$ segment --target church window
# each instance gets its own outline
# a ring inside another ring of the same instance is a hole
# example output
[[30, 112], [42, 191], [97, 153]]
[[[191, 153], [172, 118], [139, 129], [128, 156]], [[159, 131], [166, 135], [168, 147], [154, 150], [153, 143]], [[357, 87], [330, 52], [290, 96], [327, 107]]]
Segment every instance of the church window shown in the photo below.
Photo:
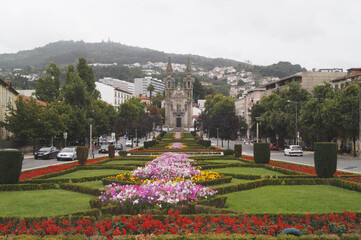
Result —
[[170, 88], [170, 82], [168, 82], [168, 88]]
[[187, 111], [187, 104], [185, 104], [185, 111]]
[[177, 104], [177, 111], [181, 111], [181, 105], [179, 104]]
[[190, 82], [188, 82], [188, 88], [190, 88]]

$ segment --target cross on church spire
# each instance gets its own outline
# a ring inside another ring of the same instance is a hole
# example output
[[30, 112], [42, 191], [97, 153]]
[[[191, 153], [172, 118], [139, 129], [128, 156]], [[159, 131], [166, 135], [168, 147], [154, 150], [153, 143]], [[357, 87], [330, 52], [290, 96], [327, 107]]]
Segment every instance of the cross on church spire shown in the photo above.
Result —
[[169, 56], [166, 70], [166, 74], [168, 75], [172, 75], [173, 71], [170, 58]]

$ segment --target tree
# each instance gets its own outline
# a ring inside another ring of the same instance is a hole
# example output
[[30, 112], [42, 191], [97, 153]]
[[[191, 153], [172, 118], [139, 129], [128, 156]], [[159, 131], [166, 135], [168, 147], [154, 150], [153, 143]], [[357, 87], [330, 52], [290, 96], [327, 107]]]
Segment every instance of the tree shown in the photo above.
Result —
[[356, 156], [356, 139], [358, 138], [359, 128], [359, 85], [352, 83], [341, 91], [341, 92], [338, 104], [338, 108], [340, 112], [341, 119], [340, 123], [343, 137], [347, 137], [353, 139], [354, 152], [354, 156]]
[[35, 94], [38, 100], [45, 101], [45, 102], [49, 103], [55, 100], [59, 97], [60, 77], [60, 71], [58, 67], [53, 63], [52, 62], [46, 70], [47, 75], [43, 78], [43, 77], [39, 78], [36, 84]]
[[78, 75], [71, 71], [71, 67], [68, 67], [68, 71], [66, 74], [67, 77], [66, 82], [62, 89], [62, 94], [66, 103], [72, 105], [72, 106], [87, 107], [91, 104], [90, 103], [91, 98], [88, 91], [86, 90], [86, 86], [83, 80]]
[[34, 148], [37, 139], [49, 139], [54, 136], [58, 135], [65, 130], [65, 126], [63, 120], [57, 113], [57, 112], [54, 108], [50, 106], [44, 107], [36, 102], [36, 100], [32, 98], [29, 100], [24, 100], [21, 96], [15, 103], [15, 107], [11, 105], [7, 106], [9, 110], [5, 117], [4, 122], [1, 122], [1, 126], [4, 126], [7, 130], [12, 132], [15, 134], [15, 138], [19, 140], [32, 140], [34, 144]]
[[205, 90], [198, 78], [199, 77], [195, 77], [195, 80], [193, 86], [193, 94], [194, 102], [197, 103], [198, 103], [198, 99], [204, 99], [205, 97]]
[[238, 86], [245, 86], [246, 84], [243, 80], [239, 79], [241, 80], [238, 80], [237, 85]]
[[95, 80], [92, 68], [87, 64], [85, 58], [81, 57], [80, 57], [78, 61], [77, 70], [79, 77], [84, 81], [86, 88], [86, 89], [91, 96], [95, 99], [98, 99], [100, 95], [99, 91], [96, 90]]
[[161, 108], [161, 104], [164, 99], [164, 97], [159, 91], [155, 97], [154, 96], [152, 100], [153, 104], [159, 108]]
[[147, 88], [147, 92], [148, 90], [150, 94], [149, 97], [150, 95], [150, 101], [152, 101], [152, 93], [155, 89], [155, 87], [151, 84], [149, 84]]

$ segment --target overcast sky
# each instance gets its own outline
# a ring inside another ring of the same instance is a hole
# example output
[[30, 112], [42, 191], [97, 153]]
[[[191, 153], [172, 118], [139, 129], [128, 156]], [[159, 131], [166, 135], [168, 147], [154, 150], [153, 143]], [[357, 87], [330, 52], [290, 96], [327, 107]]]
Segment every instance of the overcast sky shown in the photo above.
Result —
[[341, 67], [342, 68], [361, 67], [361, 1], [357, 0], [213, 0], [60, 0], [1, 0], [0, 23], [0, 53], [11, 53], [43, 46], [50, 42], [62, 40], [83, 40], [87, 42], [113, 41], [132, 46], [145, 47], [170, 53], [194, 54], [210, 57], [220, 57], [243, 61], [248, 60], [257, 65], [267, 65], [287, 60], [295, 64], [300, 64], [308, 69]]

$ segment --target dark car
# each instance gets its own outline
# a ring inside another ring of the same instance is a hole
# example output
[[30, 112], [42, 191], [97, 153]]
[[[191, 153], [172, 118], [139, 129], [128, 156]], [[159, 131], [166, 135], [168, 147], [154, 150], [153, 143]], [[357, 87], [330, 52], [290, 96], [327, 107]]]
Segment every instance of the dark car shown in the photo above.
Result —
[[41, 158], [42, 159], [47, 159], [56, 158], [57, 155], [59, 151], [56, 147], [42, 147], [41, 149], [36, 152], [35, 151], [34, 157], [35, 155], [35, 159]]
[[108, 151], [109, 145], [102, 145], [99, 150], [99, 153], [108, 153]]
[[115, 150], [123, 150], [123, 145], [121, 144], [115, 144], [114, 147], [115, 145]]

